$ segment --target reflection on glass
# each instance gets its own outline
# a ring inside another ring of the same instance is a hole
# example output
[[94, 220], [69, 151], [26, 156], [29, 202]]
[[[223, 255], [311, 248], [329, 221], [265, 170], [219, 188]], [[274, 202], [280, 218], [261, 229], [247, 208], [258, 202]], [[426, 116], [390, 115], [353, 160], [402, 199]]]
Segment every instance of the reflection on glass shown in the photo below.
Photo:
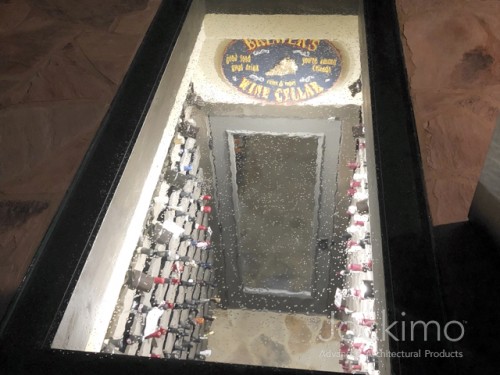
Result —
[[313, 266], [313, 251], [316, 204], [317, 164], [318, 138], [313, 136], [295, 136], [250, 133], [246, 134], [233, 134], [234, 148], [234, 162], [236, 167], [237, 215], [239, 235], [239, 264], [245, 292], [273, 294], [285, 294], [289, 293], [310, 295]]

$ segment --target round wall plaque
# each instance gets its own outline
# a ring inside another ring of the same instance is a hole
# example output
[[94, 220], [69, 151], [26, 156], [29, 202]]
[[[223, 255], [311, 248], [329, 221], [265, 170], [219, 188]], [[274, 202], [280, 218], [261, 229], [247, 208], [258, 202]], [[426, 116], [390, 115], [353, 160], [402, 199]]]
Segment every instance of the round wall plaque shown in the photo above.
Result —
[[227, 46], [224, 53], [222, 63], [223, 74], [229, 83], [245, 94], [257, 99], [280, 104], [290, 104], [311, 99], [330, 89], [340, 77], [342, 64], [340, 55], [332, 43], [327, 40], [301, 39], [243, 39], [231, 41]]

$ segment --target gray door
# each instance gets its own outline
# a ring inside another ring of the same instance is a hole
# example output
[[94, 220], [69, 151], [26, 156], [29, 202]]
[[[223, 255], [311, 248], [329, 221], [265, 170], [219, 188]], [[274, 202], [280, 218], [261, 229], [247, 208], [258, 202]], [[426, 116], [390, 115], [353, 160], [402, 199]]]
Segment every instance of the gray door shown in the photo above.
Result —
[[227, 306], [233, 308], [249, 308], [301, 312], [323, 312], [327, 310], [331, 242], [333, 230], [334, 201], [341, 128], [340, 122], [334, 120], [237, 117], [210, 117], [216, 180], [216, 191], [225, 268], [225, 282], [227, 290]]

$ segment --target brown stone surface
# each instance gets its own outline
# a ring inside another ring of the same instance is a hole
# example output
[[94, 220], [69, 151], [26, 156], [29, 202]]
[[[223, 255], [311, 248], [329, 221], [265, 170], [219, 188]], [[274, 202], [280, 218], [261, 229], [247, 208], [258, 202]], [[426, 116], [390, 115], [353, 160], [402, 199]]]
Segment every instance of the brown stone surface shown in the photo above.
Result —
[[302, 353], [306, 351], [309, 347], [312, 337], [312, 333], [310, 329], [305, 322], [301, 319], [299, 319], [292, 315], [288, 315], [285, 319], [285, 324], [289, 332], [288, 345], [292, 354]]
[[90, 143], [159, 5], [159, 0], [29, 0], [7, 1], [0, 1], [0, 307], [0, 318], [22, 279], [42, 238]]
[[463, 0], [450, 1], [444, 0], [398, 0], [397, 3], [412, 97], [421, 152], [429, 204], [434, 225], [465, 221], [486, 154], [500, 106], [500, 25], [497, 20], [500, 15], [500, 5], [499, 1]]
[[276, 341], [272, 338], [264, 334], [260, 334], [254, 341], [252, 346], [253, 348], [253, 355], [258, 358], [258, 362], [265, 366], [282, 367], [288, 367], [291, 360], [290, 356], [287, 351], [286, 347], [282, 344]]
[[[207, 361], [275, 367], [280, 366], [299, 369], [306, 369], [318, 371], [342, 371], [333, 354], [338, 351], [340, 341], [337, 329], [333, 330], [329, 323], [336, 324], [326, 316], [284, 313], [267, 311], [256, 311], [241, 309], [215, 309], [214, 314], [218, 317], [212, 324], [211, 329], [216, 333], [210, 337], [209, 342], [212, 354]], [[238, 345], [228, 345], [228, 343], [238, 343]]]

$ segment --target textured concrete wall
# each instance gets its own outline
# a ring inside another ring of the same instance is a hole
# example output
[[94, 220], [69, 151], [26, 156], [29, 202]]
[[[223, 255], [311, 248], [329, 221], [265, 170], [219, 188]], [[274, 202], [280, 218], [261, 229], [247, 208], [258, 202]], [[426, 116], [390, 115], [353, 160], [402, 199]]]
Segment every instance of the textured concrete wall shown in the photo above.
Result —
[[161, 0], [30, 0], [0, 1], [0, 318], [22, 279], [43, 236], [128, 67]]
[[421, 151], [429, 204], [434, 225], [465, 221], [485, 158], [500, 105], [500, 24], [498, 20], [500, 13], [500, 2], [489, 0], [397, 0], [401, 30]]

